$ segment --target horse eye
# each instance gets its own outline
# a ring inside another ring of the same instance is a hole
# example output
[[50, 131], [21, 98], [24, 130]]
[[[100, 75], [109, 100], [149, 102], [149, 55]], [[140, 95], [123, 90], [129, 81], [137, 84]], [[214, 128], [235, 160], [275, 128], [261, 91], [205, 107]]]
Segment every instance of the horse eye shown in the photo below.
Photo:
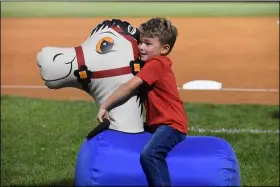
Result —
[[103, 37], [105, 38], [100, 39], [96, 46], [96, 52], [98, 52], [100, 54], [105, 54], [111, 52], [114, 44], [114, 40], [112, 38], [108, 37]]

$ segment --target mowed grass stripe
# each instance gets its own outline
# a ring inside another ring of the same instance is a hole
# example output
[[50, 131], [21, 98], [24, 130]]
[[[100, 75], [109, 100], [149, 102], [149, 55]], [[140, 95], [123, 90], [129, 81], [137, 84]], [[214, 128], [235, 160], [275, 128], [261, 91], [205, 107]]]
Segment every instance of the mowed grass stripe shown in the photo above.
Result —
[[[94, 102], [86, 101], [56, 101], [7, 96], [1, 95], [1, 185], [64, 185], [73, 183], [74, 179], [74, 171], [77, 155], [80, 147], [85, 137], [89, 131], [97, 125], [96, 118], [97, 108]], [[240, 165], [242, 181], [242, 185], [257, 186], [255, 185], [274, 186], [279, 185], [279, 134], [262, 134], [242, 133], [238, 134], [192, 131], [188, 136], [201, 135], [207, 135], [223, 138], [229, 142], [236, 152]], [[246, 124], [262, 124], [262, 129], [278, 129], [279, 119], [268, 118], [271, 111], [279, 110], [277, 106], [247, 105], [223, 105], [193, 104], [189, 103], [184, 106], [188, 112], [191, 128], [193, 124], [200, 124], [204, 121], [204, 125], [212, 125], [211, 129], [223, 128], [226, 125], [241, 129], [245, 128]], [[235, 120], [224, 119], [234, 116]]]

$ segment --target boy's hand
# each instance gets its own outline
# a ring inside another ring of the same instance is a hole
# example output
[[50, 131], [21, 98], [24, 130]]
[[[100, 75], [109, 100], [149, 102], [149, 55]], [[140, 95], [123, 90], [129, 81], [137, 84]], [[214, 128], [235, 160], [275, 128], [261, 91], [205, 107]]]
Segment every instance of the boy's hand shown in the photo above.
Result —
[[105, 118], [108, 118], [109, 115], [107, 110], [103, 108], [100, 108], [98, 114], [97, 119], [98, 117], [98, 120], [100, 123], [103, 122], [104, 117]]

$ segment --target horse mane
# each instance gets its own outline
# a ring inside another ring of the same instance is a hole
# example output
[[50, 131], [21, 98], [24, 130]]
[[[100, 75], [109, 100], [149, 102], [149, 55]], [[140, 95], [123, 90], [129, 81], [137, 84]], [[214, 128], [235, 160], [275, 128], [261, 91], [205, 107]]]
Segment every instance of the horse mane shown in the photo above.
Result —
[[122, 29], [124, 34], [132, 36], [135, 39], [139, 42], [140, 32], [138, 28], [134, 27], [136, 30], [137, 31], [133, 34], [132, 34], [129, 32], [128, 32], [130, 28], [128, 27], [132, 25], [130, 23], [126, 21], [122, 21], [119, 19], [113, 19], [111, 20], [105, 20], [101, 23], [96, 26], [92, 31], [90, 36], [94, 33], [105, 28], [106, 27], [110, 28], [111, 27], [116, 26]]

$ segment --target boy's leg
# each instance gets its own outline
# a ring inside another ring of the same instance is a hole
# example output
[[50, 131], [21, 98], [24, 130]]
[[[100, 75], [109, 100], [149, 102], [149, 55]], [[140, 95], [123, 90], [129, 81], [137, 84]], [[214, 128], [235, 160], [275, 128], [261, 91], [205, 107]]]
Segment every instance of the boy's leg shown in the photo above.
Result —
[[149, 186], [169, 186], [171, 185], [169, 172], [167, 164], [165, 159], [170, 151], [179, 143], [185, 139], [186, 135], [167, 125], [163, 125], [158, 127], [150, 140], [144, 148], [140, 156], [140, 162], [143, 170], [146, 176], [147, 180]]

